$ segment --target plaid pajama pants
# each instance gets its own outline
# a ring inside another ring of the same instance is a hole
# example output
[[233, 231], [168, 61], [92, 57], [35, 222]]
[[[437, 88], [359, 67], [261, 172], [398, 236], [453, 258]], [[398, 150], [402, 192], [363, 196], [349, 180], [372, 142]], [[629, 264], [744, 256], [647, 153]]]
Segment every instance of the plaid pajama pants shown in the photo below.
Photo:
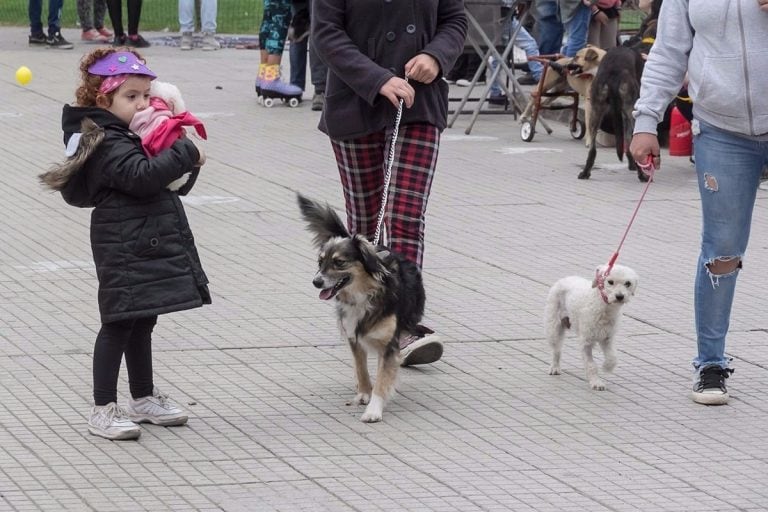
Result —
[[[395, 148], [387, 205], [383, 221], [382, 233], [386, 230], [390, 248], [421, 267], [424, 249], [425, 214], [437, 159], [440, 134], [437, 127], [427, 124], [409, 124], [400, 126]], [[391, 133], [377, 132], [360, 138], [349, 140], [331, 140], [339, 171], [345, 199], [348, 228], [352, 234], [362, 234], [372, 241], [374, 237], [380, 208], [391, 139]]]

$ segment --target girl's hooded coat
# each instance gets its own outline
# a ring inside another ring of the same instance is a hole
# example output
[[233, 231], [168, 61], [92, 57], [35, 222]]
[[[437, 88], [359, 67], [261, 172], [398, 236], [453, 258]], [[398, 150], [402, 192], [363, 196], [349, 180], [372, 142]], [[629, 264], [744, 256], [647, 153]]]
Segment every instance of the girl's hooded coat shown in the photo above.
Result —
[[193, 170], [199, 159], [199, 153], [194, 144], [186, 138], [175, 142], [173, 146], [151, 159], [144, 153], [140, 138], [129, 130], [128, 126], [108, 111], [98, 108], [68, 106], [64, 107], [62, 119], [64, 141], [72, 154], [67, 161], [42, 175], [41, 180], [50, 187], [61, 192], [67, 204], [79, 207], [92, 207], [90, 238], [99, 283], [98, 300], [102, 322], [107, 323], [126, 319], [139, 318], [198, 307], [212, 302], [207, 286], [208, 280], [202, 268], [183, 206], [177, 193], [166, 189], [170, 182]]

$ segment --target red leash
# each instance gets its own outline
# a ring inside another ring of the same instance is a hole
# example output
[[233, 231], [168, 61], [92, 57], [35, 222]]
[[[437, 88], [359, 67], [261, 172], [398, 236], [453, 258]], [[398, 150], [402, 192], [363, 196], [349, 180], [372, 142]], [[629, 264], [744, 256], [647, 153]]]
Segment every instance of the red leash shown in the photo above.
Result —
[[598, 289], [604, 302], [608, 304], [608, 298], [604, 290], [604, 283], [605, 279], [610, 273], [619, 255], [619, 252], [625, 240], [652, 181], [656, 170], [653, 160], [654, 156], [649, 154], [645, 164], [637, 163], [641, 171], [649, 177], [649, 178], [637, 204], [620, 242], [616, 250], [609, 260], [605, 271], [602, 275], [598, 269], [596, 272], [596, 280]]

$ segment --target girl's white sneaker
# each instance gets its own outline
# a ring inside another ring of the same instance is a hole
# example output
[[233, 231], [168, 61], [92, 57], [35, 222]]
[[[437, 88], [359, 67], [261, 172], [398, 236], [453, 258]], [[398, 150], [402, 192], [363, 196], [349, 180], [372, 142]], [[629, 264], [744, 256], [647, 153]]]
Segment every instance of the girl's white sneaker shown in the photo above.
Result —
[[129, 419], [125, 410], [114, 402], [112, 402], [104, 406], [94, 406], [91, 410], [91, 414], [88, 423], [88, 429], [91, 434], [112, 440], [120, 440], [137, 439], [141, 434], [141, 427]]
[[126, 409], [129, 418], [136, 423], [144, 423], [148, 422], [156, 425], [165, 426], [175, 426], [187, 424], [188, 418], [187, 413], [170, 400], [167, 394], [162, 393], [155, 387], [152, 395], [136, 399], [129, 399]]

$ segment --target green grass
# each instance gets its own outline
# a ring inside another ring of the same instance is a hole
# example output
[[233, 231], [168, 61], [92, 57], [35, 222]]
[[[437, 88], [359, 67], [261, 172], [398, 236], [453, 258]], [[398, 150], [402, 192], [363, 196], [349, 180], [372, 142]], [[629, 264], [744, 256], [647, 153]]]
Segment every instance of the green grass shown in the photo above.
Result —
[[[218, 0], [217, 32], [223, 34], [254, 34], [258, 33], [263, 7], [263, 0]], [[177, 0], [144, 0], [140, 24], [140, 31], [154, 31], [167, 30], [174, 32], [179, 31]], [[11, 26], [29, 26], [27, 5], [29, 0], [0, 0], [0, 25]], [[76, 0], [65, 0], [62, 18], [62, 27], [67, 28], [77, 28]], [[44, 9], [42, 23], [46, 25], [48, 1], [43, 0]], [[123, 25], [127, 23], [127, 15], [124, 11], [123, 17]], [[126, 2], [122, 3], [125, 12]], [[107, 26], [111, 25], [107, 17]]]

